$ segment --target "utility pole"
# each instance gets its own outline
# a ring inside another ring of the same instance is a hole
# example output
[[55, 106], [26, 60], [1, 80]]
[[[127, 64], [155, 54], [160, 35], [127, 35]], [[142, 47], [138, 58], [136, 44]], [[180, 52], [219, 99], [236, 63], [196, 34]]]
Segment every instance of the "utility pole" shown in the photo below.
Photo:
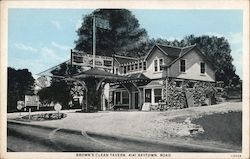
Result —
[[95, 68], [95, 61], [96, 47], [96, 25], [95, 27], [96, 23], [95, 25], [96, 21], [95, 23], [96, 19], [95, 21], [95, 15], [93, 15], [93, 68]]

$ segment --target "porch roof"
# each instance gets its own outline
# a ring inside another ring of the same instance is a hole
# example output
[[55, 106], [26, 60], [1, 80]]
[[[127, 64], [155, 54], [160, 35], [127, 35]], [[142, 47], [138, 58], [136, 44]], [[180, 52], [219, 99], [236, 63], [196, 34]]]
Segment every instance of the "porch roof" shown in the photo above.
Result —
[[115, 84], [131, 83], [134, 82], [148, 82], [152, 80], [147, 77], [142, 73], [132, 73], [134, 74], [130, 74], [124, 77], [127, 77], [127, 79], [121, 81], [117, 81]]
[[152, 87], [157, 86], [162, 87], [163, 83], [163, 80], [154, 80], [150, 82], [146, 85], [143, 87]]

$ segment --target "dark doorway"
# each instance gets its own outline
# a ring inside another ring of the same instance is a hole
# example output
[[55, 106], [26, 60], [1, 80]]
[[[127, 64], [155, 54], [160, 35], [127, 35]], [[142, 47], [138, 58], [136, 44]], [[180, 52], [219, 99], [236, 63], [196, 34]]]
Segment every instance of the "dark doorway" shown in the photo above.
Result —
[[151, 89], [145, 89], [145, 102], [147, 103], [151, 103]]
[[121, 92], [116, 92], [116, 99], [115, 97], [116, 101], [115, 99], [115, 104], [121, 104]]
[[135, 109], [138, 109], [138, 93], [135, 93]]

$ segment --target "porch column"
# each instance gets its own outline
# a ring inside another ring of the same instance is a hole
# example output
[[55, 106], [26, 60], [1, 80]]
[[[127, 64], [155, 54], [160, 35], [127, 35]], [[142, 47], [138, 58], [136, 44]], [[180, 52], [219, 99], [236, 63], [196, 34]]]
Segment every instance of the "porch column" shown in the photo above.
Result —
[[168, 89], [169, 75], [169, 71], [170, 71], [168, 66], [166, 72], [166, 76], [165, 89], [165, 93], [166, 97], [165, 98], [166, 102], [168, 102]]
[[138, 91], [138, 106], [141, 110], [142, 102], [142, 93], [140, 89], [137, 85], [137, 84], [133, 82], [132, 84], [133, 84]]
[[132, 93], [131, 92], [127, 92], [129, 93], [129, 109], [133, 108], [132, 107]]
[[100, 96], [101, 100], [101, 111], [103, 111], [105, 106], [105, 102], [104, 93], [104, 89], [105, 83], [102, 83], [100, 87], [101, 89], [101, 98]]
[[154, 104], [155, 103], [154, 92], [154, 88], [151, 88], [151, 104]]
[[168, 99], [168, 83], [169, 79], [170, 78], [166, 77], [165, 88], [165, 96], [166, 102]]

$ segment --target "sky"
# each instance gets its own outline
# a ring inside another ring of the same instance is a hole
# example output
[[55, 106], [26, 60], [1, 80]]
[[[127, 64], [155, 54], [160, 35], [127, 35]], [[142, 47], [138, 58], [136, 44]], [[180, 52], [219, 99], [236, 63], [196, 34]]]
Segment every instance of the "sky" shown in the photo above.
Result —
[[[28, 68], [30, 72], [34, 75], [63, 62], [70, 58], [70, 49], [74, 49], [74, 41], [78, 39], [76, 31], [81, 25], [84, 15], [91, 13], [94, 10], [86, 9], [9, 9], [8, 26], [8, 66], [18, 69]], [[236, 72], [242, 79], [242, 53], [243, 17], [243, 10], [152, 10], [139, 9], [131, 11], [139, 21], [141, 27], [146, 29], [150, 38], [162, 38], [170, 40], [178, 39], [179, 40], [188, 35], [193, 34], [196, 36], [207, 35], [214, 35], [220, 37], [225, 37], [229, 42], [232, 50], [231, 54], [234, 60], [233, 63], [236, 67]]]

